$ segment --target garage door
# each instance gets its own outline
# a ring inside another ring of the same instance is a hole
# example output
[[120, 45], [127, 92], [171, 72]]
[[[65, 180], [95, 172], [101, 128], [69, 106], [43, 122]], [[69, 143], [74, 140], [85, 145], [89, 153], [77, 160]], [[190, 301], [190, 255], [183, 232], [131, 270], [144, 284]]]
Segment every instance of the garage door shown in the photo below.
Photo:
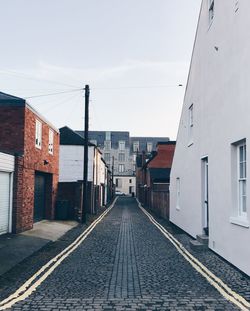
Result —
[[9, 229], [9, 225], [10, 207], [10, 173], [0, 172], [0, 234], [8, 233]]
[[45, 191], [46, 179], [44, 175], [40, 174], [36, 174], [35, 177], [35, 185], [34, 204], [34, 222], [40, 221], [45, 218]]

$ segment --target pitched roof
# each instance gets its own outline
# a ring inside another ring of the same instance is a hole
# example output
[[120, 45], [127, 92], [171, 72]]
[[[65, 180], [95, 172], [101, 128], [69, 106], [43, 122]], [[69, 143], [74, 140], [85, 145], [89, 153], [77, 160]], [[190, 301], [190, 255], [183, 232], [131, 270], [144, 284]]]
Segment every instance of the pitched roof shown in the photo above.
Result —
[[[84, 145], [85, 143], [85, 141], [83, 137], [82, 137], [77, 133], [73, 130], [66, 126], [63, 127], [59, 129], [60, 133], [60, 145]], [[91, 146], [95, 146], [94, 144], [90, 143], [87, 145]]]
[[8, 94], [1, 92], [0, 93], [0, 106], [10, 106], [8, 105], [17, 106], [24, 106], [26, 102], [25, 99], [21, 98]]

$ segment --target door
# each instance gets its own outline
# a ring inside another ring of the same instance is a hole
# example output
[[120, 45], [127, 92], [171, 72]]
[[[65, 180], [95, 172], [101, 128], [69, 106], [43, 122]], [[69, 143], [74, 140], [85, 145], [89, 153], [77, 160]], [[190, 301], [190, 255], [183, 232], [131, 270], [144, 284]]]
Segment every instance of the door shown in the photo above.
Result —
[[9, 232], [10, 212], [10, 174], [5, 172], [0, 172], [0, 234], [4, 234]]
[[35, 177], [35, 184], [34, 203], [34, 222], [40, 221], [45, 218], [45, 191], [46, 179], [44, 175], [40, 174], [36, 174]]
[[203, 229], [206, 235], [209, 235], [209, 199], [208, 192], [209, 194], [208, 187], [208, 158], [205, 158], [201, 161], [203, 161], [203, 192], [203, 215]]

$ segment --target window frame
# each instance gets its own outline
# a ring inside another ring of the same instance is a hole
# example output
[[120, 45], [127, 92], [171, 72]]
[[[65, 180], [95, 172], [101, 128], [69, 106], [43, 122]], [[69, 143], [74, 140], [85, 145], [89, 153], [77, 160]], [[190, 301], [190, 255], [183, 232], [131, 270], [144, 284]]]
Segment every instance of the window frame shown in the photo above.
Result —
[[105, 151], [110, 151], [111, 149], [111, 141], [109, 140], [105, 140], [104, 143], [104, 147]]
[[122, 141], [119, 141], [119, 151], [125, 151], [126, 146], [126, 142], [124, 140], [120, 140]]
[[[118, 172], [120, 173], [124, 173], [125, 171], [125, 165], [123, 164], [118, 164]], [[119, 169], [122, 168], [124, 169]]]
[[42, 122], [40, 120], [36, 119], [35, 128], [35, 147], [39, 149], [42, 149]]
[[[151, 142], [147, 142], [147, 152], [150, 153], [153, 151], [153, 143]], [[149, 147], [150, 145], [150, 149]]]
[[125, 162], [125, 153], [119, 153], [118, 156], [118, 161], [121, 162]]
[[133, 144], [133, 152], [139, 152], [140, 146], [140, 142], [138, 141], [134, 141]]
[[50, 127], [49, 132], [49, 139], [48, 150], [49, 154], [53, 155], [54, 151], [54, 132]]
[[111, 154], [109, 152], [105, 152], [104, 154], [104, 158], [105, 162], [110, 162], [111, 160]]
[[180, 187], [181, 187], [180, 182], [180, 177], [177, 177], [176, 180], [176, 209], [179, 210], [180, 210], [180, 190], [181, 192]]
[[[243, 141], [243, 142], [237, 145], [237, 190], [238, 196], [237, 194], [238, 202], [238, 217], [241, 218], [246, 219], [247, 217], [247, 195], [246, 191], [247, 183], [247, 161], [246, 154], [247, 156], [246, 149], [246, 141]], [[241, 161], [241, 150], [243, 147], [243, 156]]]

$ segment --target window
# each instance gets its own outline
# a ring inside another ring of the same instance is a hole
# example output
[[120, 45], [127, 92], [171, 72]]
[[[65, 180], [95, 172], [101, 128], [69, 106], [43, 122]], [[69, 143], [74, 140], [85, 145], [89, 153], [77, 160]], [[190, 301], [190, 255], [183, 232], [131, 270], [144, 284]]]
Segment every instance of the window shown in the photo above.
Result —
[[50, 154], [53, 154], [53, 145], [54, 137], [54, 133], [52, 129], [49, 129], [49, 143], [48, 150]]
[[111, 132], [109, 131], [108, 130], [105, 134], [105, 140], [110, 141], [111, 141]]
[[125, 151], [125, 141], [119, 141], [119, 150], [121, 151]]
[[214, 15], [214, 4], [215, 0], [208, 0], [209, 17], [209, 22], [211, 23], [213, 21]]
[[108, 151], [112, 150], [111, 149], [111, 141], [106, 141], [108, 140], [104, 141], [104, 149]]
[[122, 179], [121, 178], [117, 178], [116, 181], [116, 187], [121, 188], [122, 186]]
[[118, 167], [118, 171], [119, 173], [123, 173], [125, 171], [125, 167], [124, 164], [119, 164]]
[[35, 138], [35, 146], [40, 149], [41, 149], [42, 139], [42, 123], [40, 121], [36, 120]]
[[129, 179], [129, 183], [132, 183], [132, 179]]
[[147, 152], [150, 153], [152, 152], [153, 145], [152, 142], [147, 142]]
[[110, 162], [110, 153], [104, 153], [104, 159], [106, 162]]
[[136, 162], [137, 155], [135, 153], [133, 156], [133, 162]]
[[189, 107], [188, 116], [188, 121], [189, 137], [189, 144], [190, 146], [193, 142], [193, 131], [194, 121], [193, 112], [194, 108], [193, 104]]
[[180, 207], [180, 178], [176, 178], [176, 209], [178, 209], [179, 211]]
[[125, 154], [123, 153], [119, 153], [118, 156], [118, 161], [121, 162], [125, 162]]
[[134, 143], [133, 141], [133, 152], [135, 152], [139, 151], [139, 141], [135, 141]]
[[246, 218], [247, 214], [246, 201], [247, 198], [246, 193], [246, 184], [247, 180], [246, 169], [246, 144], [245, 142], [243, 143], [238, 145], [238, 212], [240, 217], [242, 217]]

